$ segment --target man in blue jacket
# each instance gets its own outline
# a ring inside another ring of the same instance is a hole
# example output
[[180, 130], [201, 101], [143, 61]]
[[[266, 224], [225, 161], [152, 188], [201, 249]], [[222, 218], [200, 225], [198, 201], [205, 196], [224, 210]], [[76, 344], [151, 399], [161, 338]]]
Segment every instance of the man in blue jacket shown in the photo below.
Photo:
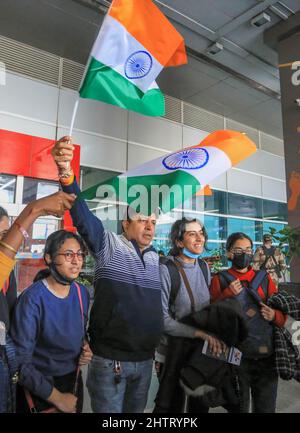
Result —
[[[150, 217], [135, 213], [126, 217], [122, 223], [123, 233], [119, 236], [112, 232], [105, 230], [101, 222], [88, 208], [84, 200], [78, 199], [71, 210], [73, 222], [95, 258], [95, 297], [91, 312], [89, 329], [90, 345], [94, 355], [89, 368], [87, 383], [93, 411], [99, 413], [135, 413], [144, 411], [152, 374], [152, 361], [155, 348], [159, 342], [163, 327], [161, 297], [161, 286], [159, 270], [159, 257], [151, 245], [155, 231], [156, 217], [153, 213]], [[54, 146], [52, 154], [57, 166], [62, 187], [65, 192], [79, 194], [80, 191], [70, 165], [74, 149], [70, 137], [63, 137]]]

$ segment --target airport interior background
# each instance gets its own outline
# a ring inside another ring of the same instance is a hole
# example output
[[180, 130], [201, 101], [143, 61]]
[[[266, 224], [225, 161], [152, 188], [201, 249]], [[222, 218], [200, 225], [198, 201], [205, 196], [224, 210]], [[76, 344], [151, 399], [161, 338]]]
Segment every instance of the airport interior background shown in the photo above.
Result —
[[[158, 222], [154, 246], [165, 253], [170, 249], [169, 233], [172, 222], [182, 215], [200, 218], [207, 229], [209, 241], [205, 256], [221, 256], [221, 267], [228, 265], [223, 255], [226, 238], [232, 231], [246, 232], [254, 241], [255, 247], [262, 244], [262, 234], [273, 228], [280, 230], [288, 224], [286, 171], [280, 85], [277, 50], [265, 39], [266, 32], [300, 15], [300, 0], [164, 0], [154, 2], [184, 37], [188, 56], [188, 64], [177, 68], [165, 68], [156, 81], [166, 98], [166, 116], [157, 118], [146, 117], [114, 106], [91, 100], [81, 100], [72, 137], [78, 148], [77, 173], [83, 189], [172, 151], [197, 144], [213, 130], [230, 129], [245, 132], [258, 148], [256, 153], [210, 183], [212, 195], [194, 197], [191, 201], [163, 216]], [[51, 164], [49, 150], [54, 140], [68, 133], [77, 92], [90, 51], [110, 2], [106, 0], [0, 0], [0, 61], [6, 72], [0, 86], [0, 205], [6, 208], [12, 222], [27, 202], [56, 191], [59, 187], [54, 168]], [[43, 249], [47, 235], [69, 223], [53, 217], [37, 219], [30, 233], [30, 239], [23, 246], [18, 254], [17, 274], [20, 291], [27, 287], [38, 268], [42, 266]], [[95, 215], [103, 218], [109, 205], [93, 199], [87, 203]], [[120, 230], [118, 222], [104, 220], [105, 227], [116, 231]], [[89, 260], [85, 271], [88, 278], [92, 273], [92, 264]], [[283, 412], [289, 398], [281, 393]]]

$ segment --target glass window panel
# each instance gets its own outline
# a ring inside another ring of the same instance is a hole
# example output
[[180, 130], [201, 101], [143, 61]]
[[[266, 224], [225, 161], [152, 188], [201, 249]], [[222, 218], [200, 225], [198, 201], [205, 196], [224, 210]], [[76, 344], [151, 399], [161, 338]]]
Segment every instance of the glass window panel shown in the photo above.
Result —
[[208, 238], [211, 240], [222, 240], [226, 239], [226, 219], [222, 217], [216, 217], [212, 216], [204, 215], [204, 224], [208, 234]]
[[47, 239], [48, 236], [52, 233], [57, 230], [57, 221], [52, 219], [39, 219], [33, 224], [32, 235], [32, 239]]
[[265, 219], [283, 221], [287, 221], [287, 204], [285, 203], [276, 202], [269, 200], [263, 200], [263, 218]]
[[61, 226], [61, 221], [57, 219], [48, 217], [50, 218], [41, 218], [37, 219], [33, 225], [27, 230], [29, 235], [29, 239], [23, 242], [23, 243], [19, 250], [17, 257], [22, 259], [43, 258], [42, 252], [43, 253], [46, 240], [49, 235], [55, 231], [59, 230]]
[[95, 184], [100, 183], [111, 178], [119, 175], [121, 173], [112, 171], [97, 169], [98, 168], [86, 167], [82, 166], [81, 169], [81, 180], [82, 190], [84, 190], [95, 185]]
[[228, 193], [228, 214], [231, 215], [247, 217], [256, 218], [262, 218], [262, 200], [258, 198], [254, 197], [245, 196], [237, 194], [232, 193]]
[[169, 239], [162, 239], [154, 238], [152, 245], [156, 250], [158, 252], [163, 252], [164, 255], [167, 256], [169, 255], [169, 252], [171, 248], [171, 243]]
[[227, 214], [228, 209], [227, 208], [227, 193], [223, 191], [214, 190], [211, 192], [213, 192], [212, 196], [204, 196], [204, 208], [205, 212], [215, 213], [222, 214]]
[[284, 224], [268, 222], [263, 222], [263, 233], [269, 233], [270, 229], [270, 228], [274, 228], [278, 231], [284, 228], [285, 226]]
[[258, 233], [258, 228], [256, 224], [256, 221], [251, 220], [247, 220], [235, 218], [228, 218], [227, 225], [228, 223], [228, 236], [234, 232], [242, 232], [246, 234], [254, 241], [258, 240], [259, 237], [261, 240], [261, 235], [260, 230]]
[[212, 190], [212, 196], [202, 196], [204, 195], [195, 196], [195, 195], [191, 198], [185, 201], [184, 208], [186, 212], [191, 211], [206, 212], [222, 214], [227, 214], [227, 193], [222, 191]]
[[221, 265], [223, 267], [227, 267], [227, 259], [226, 254], [225, 243], [223, 242], [208, 242], [207, 245], [207, 250], [204, 250], [203, 255], [202, 253], [202, 258], [209, 257], [220, 257]]
[[[98, 201], [86, 201], [89, 208], [95, 216], [101, 220], [105, 229], [120, 234], [122, 231], [121, 221], [119, 219], [119, 206], [116, 204], [107, 203]], [[120, 215], [120, 216], [122, 220], [122, 216]], [[120, 209], [120, 213], [122, 212]]]
[[37, 179], [29, 178], [24, 178], [23, 195], [23, 203], [26, 204], [37, 199], [39, 199], [52, 194], [59, 190], [59, 186], [58, 182], [45, 181]]
[[[185, 201], [183, 205], [184, 212], [194, 211], [203, 212], [204, 210], [204, 197], [200, 195], [201, 196], [195, 196], [195, 195], [190, 198], [186, 200]], [[178, 206], [177, 206], [178, 208], [180, 207]]]
[[0, 174], [0, 205], [3, 203], [14, 203], [15, 199], [16, 180], [16, 176], [13, 176], [4, 174]]
[[153, 246], [157, 251], [162, 250], [166, 256], [171, 248], [170, 235], [171, 228], [173, 223], [177, 220], [182, 218], [182, 213], [177, 211], [172, 211], [161, 215], [158, 220], [156, 225], [155, 236], [153, 242]]

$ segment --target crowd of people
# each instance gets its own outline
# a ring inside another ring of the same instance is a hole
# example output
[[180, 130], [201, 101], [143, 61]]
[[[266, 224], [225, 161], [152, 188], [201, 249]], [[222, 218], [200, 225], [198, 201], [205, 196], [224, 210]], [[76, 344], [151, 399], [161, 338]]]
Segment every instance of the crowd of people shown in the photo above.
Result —
[[[226, 244], [226, 253], [232, 267], [212, 276], [207, 263], [201, 259], [207, 240], [207, 231], [200, 220], [182, 218], [173, 224], [170, 237], [172, 248], [168, 257], [161, 257], [151, 245], [155, 232], [157, 214], [146, 216], [136, 213], [129, 207], [122, 223], [123, 233], [119, 235], [104, 229], [102, 222], [90, 211], [84, 200], [76, 199], [80, 191], [70, 164], [74, 149], [70, 137], [63, 137], [54, 146], [52, 154], [57, 166], [62, 191], [28, 204], [9, 229], [8, 215], [0, 208], [0, 390], [0, 412], [81, 412], [83, 404], [83, 385], [80, 367], [88, 364], [87, 386], [93, 413], [137, 413], [145, 410], [154, 365], [160, 383], [154, 412], [175, 412], [204, 413], [221, 404], [230, 412], [249, 412], [251, 394], [253, 412], [275, 412], [279, 371], [276, 356], [275, 328], [284, 328], [287, 313], [268, 301], [277, 295], [279, 275], [286, 269], [284, 259], [279, 249], [272, 246], [272, 237], [264, 235], [264, 244], [254, 254], [252, 238], [243, 233], [231, 233]], [[29, 228], [37, 218], [43, 215], [61, 216], [69, 209], [78, 234], [60, 230], [50, 235], [46, 242], [44, 253], [45, 269], [39, 272], [32, 283], [17, 299], [16, 285], [13, 272], [14, 258]], [[95, 259], [95, 297], [89, 312], [89, 295], [87, 289], [77, 282], [88, 249]], [[228, 355], [234, 345], [242, 354], [240, 365], [228, 362]], [[211, 352], [209, 357], [204, 352], [205, 346]]]

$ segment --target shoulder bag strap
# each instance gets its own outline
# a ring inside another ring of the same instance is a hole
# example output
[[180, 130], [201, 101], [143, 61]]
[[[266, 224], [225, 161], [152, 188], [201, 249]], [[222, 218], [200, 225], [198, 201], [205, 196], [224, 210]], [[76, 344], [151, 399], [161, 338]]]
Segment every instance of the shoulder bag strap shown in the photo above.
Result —
[[188, 279], [184, 270], [181, 264], [176, 260], [175, 259], [175, 263], [177, 267], [177, 268], [180, 273], [182, 277], [188, 293], [191, 303], [191, 312], [194, 313], [195, 311], [195, 302], [191, 287], [190, 286]]
[[198, 263], [201, 270], [203, 274], [205, 281], [207, 285], [208, 288], [209, 286], [209, 275], [208, 267], [205, 261], [199, 258], [198, 259]]
[[[83, 339], [84, 341], [85, 331], [84, 314], [83, 310], [83, 306], [81, 290], [79, 284], [75, 282], [75, 285], [77, 289], [77, 292], [80, 306], [82, 322], [83, 334]], [[76, 396], [77, 395], [78, 383], [80, 372], [80, 367], [78, 363], [77, 369], [75, 382], [73, 390], [73, 394]]]
[[84, 317], [83, 306], [81, 290], [79, 284], [75, 282], [75, 284], [77, 291], [77, 292], [80, 306], [82, 322], [83, 333], [85, 334], [84, 330], [85, 326], [84, 321]]
[[220, 287], [222, 291], [226, 288], [229, 287], [230, 283], [234, 281], [236, 278], [231, 274], [227, 271], [220, 271], [217, 275], [219, 279], [220, 285]]

